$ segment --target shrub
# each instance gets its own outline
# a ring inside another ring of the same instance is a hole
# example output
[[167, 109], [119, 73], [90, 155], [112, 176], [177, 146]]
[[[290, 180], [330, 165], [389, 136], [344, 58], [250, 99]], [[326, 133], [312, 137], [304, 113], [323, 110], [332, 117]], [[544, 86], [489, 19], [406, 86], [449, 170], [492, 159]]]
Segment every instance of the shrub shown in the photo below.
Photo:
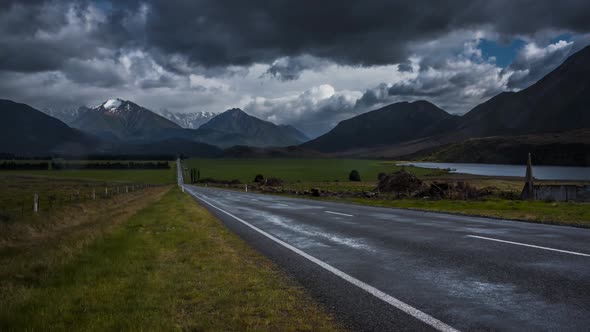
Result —
[[377, 188], [380, 192], [410, 193], [419, 190], [422, 186], [422, 181], [412, 174], [405, 171], [405, 170], [401, 170], [384, 176], [379, 180]]
[[283, 180], [279, 178], [267, 178], [265, 184], [265, 185], [270, 186], [282, 186], [283, 184]]
[[261, 174], [257, 174], [254, 179], [254, 182], [257, 183], [263, 183], [265, 180], [264, 176]]
[[352, 170], [349, 175], [349, 181], [361, 181], [361, 178], [359, 172], [356, 170]]

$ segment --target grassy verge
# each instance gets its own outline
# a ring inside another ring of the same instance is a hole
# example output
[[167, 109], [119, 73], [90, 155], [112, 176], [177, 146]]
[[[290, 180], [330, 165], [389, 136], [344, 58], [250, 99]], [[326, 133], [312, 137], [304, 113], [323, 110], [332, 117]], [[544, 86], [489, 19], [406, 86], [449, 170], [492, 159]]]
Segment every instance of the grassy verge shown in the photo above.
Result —
[[444, 212], [459, 214], [526, 221], [553, 224], [590, 228], [590, 204], [585, 203], [552, 202], [509, 200], [497, 199], [478, 201], [448, 200], [422, 200], [416, 199], [382, 200], [358, 198], [347, 198], [337, 199], [326, 199], [338, 202], [344, 202], [383, 207], [415, 209], [427, 211]]
[[[284, 276], [267, 260], [227, 230], [212, 216], [189, 197], [176, 189], [172, 189], [160, 199], [161, 195], [152, 195], [158, 200], [118, 224], [104, 235], [73, 247], [68, 258], [48, 259], [43, 270], [30, 265], [21, 257], [23, 250], [4, 248], [0, 256], [3, 261], [1, 279], [0, 330], [44, 330], [48, 329], [87, 330], [269, 330], [277, 331], [314, 330], [335, 330], [339, 327], [292, 281]], [[23, 269], [29, 271], [31, 278], [22, 278]], [[36, 251], [35, 243], [23, 251]]]

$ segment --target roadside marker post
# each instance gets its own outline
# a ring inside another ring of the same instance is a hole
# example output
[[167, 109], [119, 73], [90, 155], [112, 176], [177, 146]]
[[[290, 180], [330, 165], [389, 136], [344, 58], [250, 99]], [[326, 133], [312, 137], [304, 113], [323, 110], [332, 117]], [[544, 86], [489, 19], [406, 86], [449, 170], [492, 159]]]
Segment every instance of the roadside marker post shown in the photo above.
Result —
[[37, 193], [35, 193], [34, 196], [34, 200], [33, 209], [34, 213], [38, 213], [39, 203], [38, 204], [39, 197]]
[[248, 186], [249, 185], [245, 184], [245, 192], [248, 192]]

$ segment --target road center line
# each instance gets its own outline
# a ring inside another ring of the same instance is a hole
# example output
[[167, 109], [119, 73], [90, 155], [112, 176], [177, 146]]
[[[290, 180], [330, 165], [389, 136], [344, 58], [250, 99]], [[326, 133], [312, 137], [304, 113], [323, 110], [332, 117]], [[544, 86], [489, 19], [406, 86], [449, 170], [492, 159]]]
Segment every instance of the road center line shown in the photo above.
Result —
[[467, 235], [466, 237], [476, 238], [491, 241], [493, 241], [505, 243], [516, 245], [540, 249], [552, 251], [564, 253], [581, 256], [590, 257], [590, 254], [581, 253], [577, 252], [570, 251], [558, 249], [546, 247], [534, 245], [522, 243], [498, 239], [485, 237], [473, 235]]
[[288, 207], [288, 205], [286, 204], [280, 203], [276, 203], [276, 205]]
[[246, 226], [275, 242], [316, 264], [337, 276], [367, 292], [385, 302], [440, 331], [450, 332], [459, 331], [454, 328], [398, 299], [383, 292], [378, 289], [363, 282], [328, 264], [283, 241], [264, 231], [254, 226], [242, 219], [214, 205], [204, 198], [189, 190], [191, 194], [203, 202], [240, 222]]
[[348, 214], [342, 213], [330, 211], [323, 211], [326, 213], [332, 214], [345, 216], [352, 217], [354, 216], [350, 214]]

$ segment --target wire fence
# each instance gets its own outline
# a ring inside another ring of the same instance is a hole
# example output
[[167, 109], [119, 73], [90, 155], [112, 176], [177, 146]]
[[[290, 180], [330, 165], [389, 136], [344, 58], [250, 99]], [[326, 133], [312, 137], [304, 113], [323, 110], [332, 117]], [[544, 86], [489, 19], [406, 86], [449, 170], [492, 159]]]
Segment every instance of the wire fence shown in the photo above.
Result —
[[8, 191], [0, 196], [0, 222], [13, 222], [37, 216], [47, 215], [69, 206], [73, 206], [92, 201], [108, 200], [151, 188], [163, 186], [165, 185], [141, 184], [134, 183], [126, 184], [119, 184], [108, 183], [103, 185], [89, 184], [61, 187], [57, 185], [53, 188], [43, 188], [42, 186], [37, 190], [31, 186], [25, 189]]

